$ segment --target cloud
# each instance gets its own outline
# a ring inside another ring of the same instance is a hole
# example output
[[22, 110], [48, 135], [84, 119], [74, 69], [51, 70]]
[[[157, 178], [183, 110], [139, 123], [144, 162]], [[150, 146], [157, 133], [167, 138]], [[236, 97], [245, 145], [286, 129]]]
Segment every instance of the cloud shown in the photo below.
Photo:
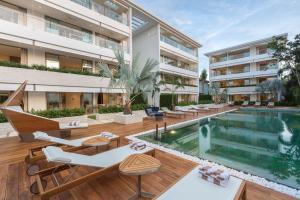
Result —
[[191, 20], [178, 18], [174, 18], [173, 20], [175, 23], [176, 24], [180, 26], [185, 25], [192, 25], [193, 23]]

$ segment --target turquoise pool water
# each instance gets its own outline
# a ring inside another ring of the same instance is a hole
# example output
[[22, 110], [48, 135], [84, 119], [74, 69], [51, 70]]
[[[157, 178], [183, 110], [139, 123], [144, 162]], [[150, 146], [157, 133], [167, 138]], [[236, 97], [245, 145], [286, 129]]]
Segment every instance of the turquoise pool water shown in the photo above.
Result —
[[245, 109], [241, 109], [236, 111], [201, 120], [181, 127], [156, 134], [152, 133], [140, 136], [137, 138], [153, 143], [159, 144], [163, 146], [183, 152], [187, 154], [210, 160], [235, 169], [249, 173], [295, 188], [300, 189], [300, 112]]

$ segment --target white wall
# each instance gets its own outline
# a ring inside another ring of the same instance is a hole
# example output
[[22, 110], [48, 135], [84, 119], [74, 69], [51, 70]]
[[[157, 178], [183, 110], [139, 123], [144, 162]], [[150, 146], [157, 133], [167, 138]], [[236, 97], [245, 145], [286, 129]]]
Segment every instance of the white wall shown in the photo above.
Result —
[[28, 92], [28, 111], [31, 111], [32, 109], [37, 110], [45, 110], [47, 109], [46, 100], [46, 93], [44, 92]]
[[[159, 25], [154, 25], [148, 29], [138, 34], [133, 36], [132, 42], [133, 50], [133, 56], [139, 54], [139, 59], [141, 64], [144, 64], [147, 60], [148, 58], [157, 60], [159, 63], [160, 57], [160, 49], [159, 45], [160, 35], [160, 30]], [[158, 106], [159, 104], [159, 94], [156, 94], [153, 101], [151, 97], [148, 97], [148, 102], [150, 105], [154, 105]], [[156, 69], [159, 70], [159, 64]]]

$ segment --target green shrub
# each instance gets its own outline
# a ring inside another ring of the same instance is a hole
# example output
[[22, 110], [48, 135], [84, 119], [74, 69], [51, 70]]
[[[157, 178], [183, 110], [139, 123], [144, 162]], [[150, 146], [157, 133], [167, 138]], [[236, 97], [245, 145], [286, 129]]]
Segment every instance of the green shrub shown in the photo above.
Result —
[[59, 69], [53, 68], [49, 68], [43, 65], [37, 65], [35, 64], [30, 66], [17, 63], [6, 61], [0, 61], [0, 66], [7, 67], [21, 68], [26, 69], [34, 69], [42, 71], [60, 72], [61, 73], [68, 73], [81, 75], [96, 76], [100, 76], [100, 74], [95, 74], [90, 72], [78, 70], [71, 69], [67, 69], [62, 66], [61, 65]]
[[84, 109], [80, 108], [76, 108], [74, 109], [53, 109], [42, 111], [36, 111], [32, 110], [31, 113], [36, 115], [48, 118], [57, 118], [64, 117], [81, 116], [85, 114], [85, 113]]
[[1, 112], [0, 115], [0, 123], [8, 122], [7, 121], [7, 120], [3, 114]]
[[234, 101], [234, 105], [242, 105], [244, 101]]
[[[163, 107], [169, 107], [167, 108], [171, 109], [172, 105], [171, 106], [172, 100], [172, 94], [161, 94], [160, 97], [160, 106]], [[177, 95], [174, 95], [173, 98], [175, 105], [177, 104]]]
[[113, 113], [122, 112], [123, 110], [123, 108], [119, 106], [111, 106], [105, 107], [103, 106], [98, 109], [98, 113], [102, 114], [109, 113]]
[[131, 105], [133, 106], [131, 107], [133, 111], [142, 110], [143, 110], [148, 107], [147, 104], [133, 104], [135, 105]]
[[213, 100], [199, 100], [199, 102], [197, 103], [202, 104], [212, 104], [213, 102]]
[[195, 102], [179, 102], [175, 105], [178, 106], [185, 106], [192, 105], [196, 105], [199, 103]]
[[211, 95], [207, 95], [201, 94], [199, 96], [199, 101], [206, 100], [212, 100], [212, 96]]
[[293, 102], [275, 102], [275, 106], [280, 106], [289, 107], [293, 107], [297, 106], [297, 103]]
[[[140, 94], [136, 96], [134, 102], [133, 101], [132, 105], [139, 104], [146, 104], [147, 103], [143, 97], [143, 96], [144, 95]], [[133, 95], [135, 94], [131, 95], [131, 97], [129, 98], [131, 98], [136, 95]]]
[[88, 118], [91, 119], [96, 120], [97, 119], [96, 115], [89, 115]]

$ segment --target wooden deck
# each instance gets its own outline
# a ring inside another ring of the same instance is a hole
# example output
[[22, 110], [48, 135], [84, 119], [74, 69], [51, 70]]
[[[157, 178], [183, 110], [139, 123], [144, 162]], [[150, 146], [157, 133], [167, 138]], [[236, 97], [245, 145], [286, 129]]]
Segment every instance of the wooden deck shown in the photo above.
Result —
[[[38, 199], [38, 197], [30, 194], [29, 189], [30, 184], [36, 179], [26, 176], [26, 165], [23, 160], [27, 152], [28, 148], [47, 144], [42, 142], [26, 143], [20, 143], [17, 137], [0, 139], [0, 200], [19, 200]], [[109, 176], [106, 176], [84, 184], [69, 191], [56, 196], [51, 199], [60, 200], [79, 200], [83, 199], [112, 200], [122, 200], [128, 199], [131, 195], [135, 193], [135, 178], [121, 175], [117, 172]], [[157, 195], [166, 190], [171, 185], [175, 183], [197, 165], [193, 162], [156, 150], [156, 157], [161, 161], [162, 165], [161, 170], [157, 173], [149, 175], [143, 176], [142, 181], [142, 188]], [[121, 142], [123, 145], [127, 143], [125, 136], [147, 130], [154, 129], [157, 123], [161, 128], [165, 122], [157, 122], [150, 120], [145, 120], [144, 122], [131, 125], [121, 125], [113, 123], [92, 126], [87, 130], [79, 130], [72, 132], [72, 139], [89, 135], [93, 135], [102, 131], [111, 131], [121, 136]], [[295, 199], [290, 197], [252, 183], [246, 183], [246, 197], [250, 200], [290, 200]], [[201, 116], [195, 116], [190, 115], [184, 119], [168, 118], [164, 121], [169, 125]], [[81, 168], [76, 172], [75, 177], [79, 177], [94, 169], [85, 168]], [[82, 153], [93, 153], [94, 149], [89, 149]], [[48, 180], [49, 187], [53, 184], [52, 180]], [[59, 175], [62, 177], [67, 175], [67, 172]]]

